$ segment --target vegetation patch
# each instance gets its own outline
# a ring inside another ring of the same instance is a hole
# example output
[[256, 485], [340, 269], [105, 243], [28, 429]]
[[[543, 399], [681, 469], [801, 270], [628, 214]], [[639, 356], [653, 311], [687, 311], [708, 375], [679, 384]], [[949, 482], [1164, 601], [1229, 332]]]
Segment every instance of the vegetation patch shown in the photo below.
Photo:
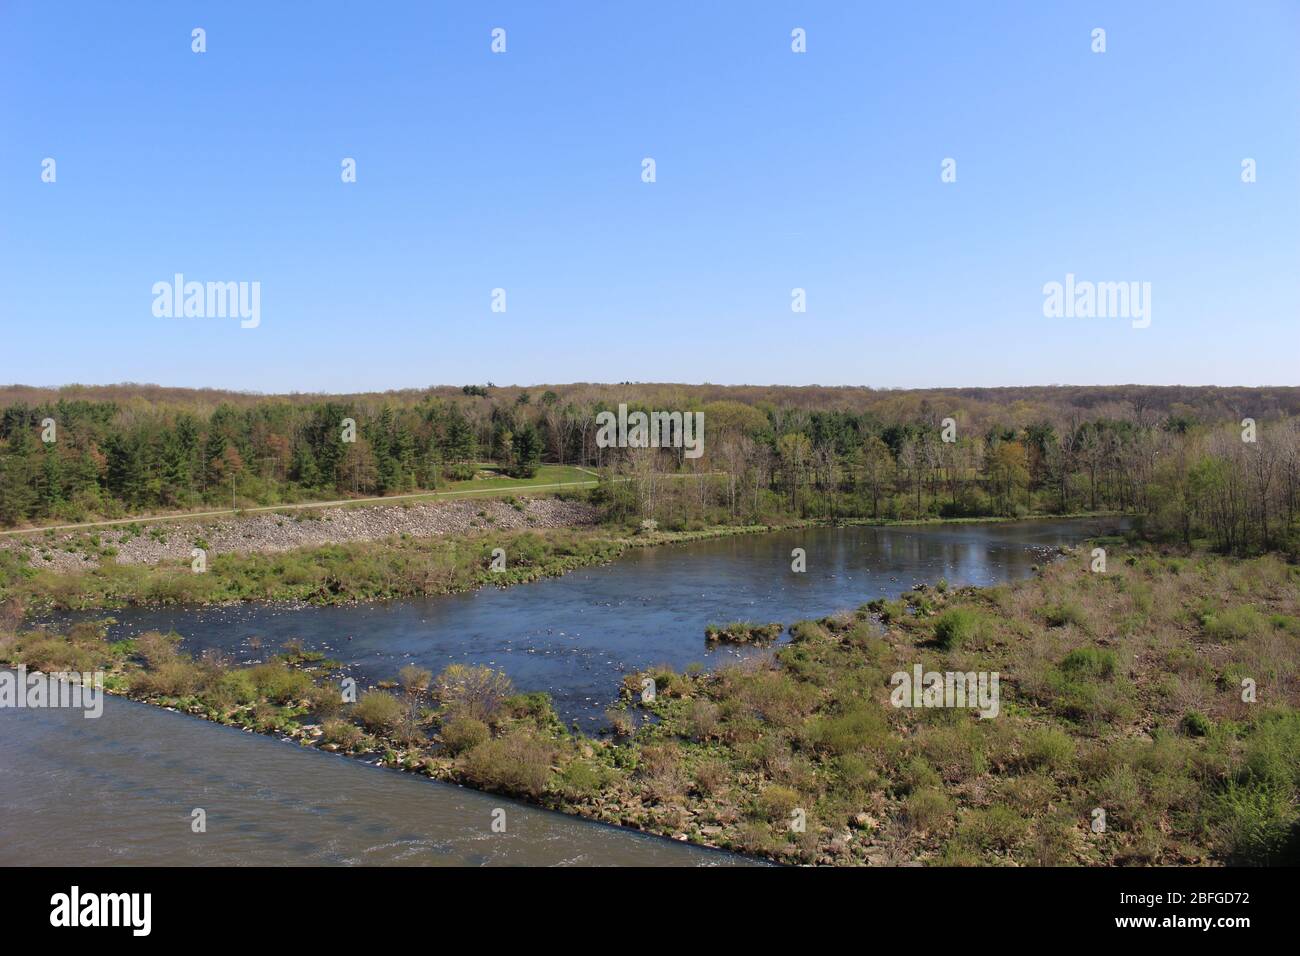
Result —
[[741, 644], [770, 642], [780, 636], [785, 626], [777, 622], [765, 624], [743, 621], [723, 624], [711, 624], [706, 626], [705, 631], [706, 640], [713, 642]]
[[[412, 665], [350, 704], [342, 701], [331, 663], [291, 645], [275, 659], [245, 668], [183, 654], [174, 635], [144, 634], [131, 641], [108, 643], [103, 623], [78, 625], [61, 635], [15, 629], [13, 607], [0, 606], [0, 664], [107, 671], [109, 690], [211, 719], [608, 822], [781, 861], [833, 865], [915, 862], [945, 865], [1293, 864], [1300, 861], [1300, 652], [1285, 622], [1300, 619], [1300, 600], [1290, 568], [1279, 558], [1236, 559], [1202, 553], [1165, 554], [1114, 547], [1108, 572], [1093, 573], [1085, 551], [1070, 553], [1029, 580], [997, 589], [913, 592], [897, 600], [907, 610], [881, 625], [880, 603], [791, 626], [791, 641], [753, 659], [681, 673], [662, 667], [626, 676], [613, 732], [589, 737], [563, 727], [545, 693], [519, 692], [505, 675], [486, 667], [454, 665], [435, 675]], [[999, 716], [983, 719], [967, 708], [894, 707], [890, 676], [919, 664], [928, 672], [999, 672], [1002, 698]], [[1205, 608], [1252, 625], [1211, 632], [1190, 608]], [[1043, 613], [1069, 591], [1084, 627]], [[638, 694], [644, 678], [654, 679], [659, 693], [644, 703]], [[1097, 807], [1105, 811], [1105, 831], [1091, 829]]]

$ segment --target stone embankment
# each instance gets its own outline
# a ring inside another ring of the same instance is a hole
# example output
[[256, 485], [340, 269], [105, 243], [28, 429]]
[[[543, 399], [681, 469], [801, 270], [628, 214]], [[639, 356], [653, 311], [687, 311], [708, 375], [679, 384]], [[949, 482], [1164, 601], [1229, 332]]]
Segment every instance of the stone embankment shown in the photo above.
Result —
[[95, 566], [105, 557], [123, 564], [151, 564], [190, 560], [193, 547], [203, 547], [209, 557], [226, 553], [272, 553], [336, 543], [379, 540], [396, 535], [423, 537], [470, 534], [488, 530], [516, 530], [587, 526], [597, 522], [597, 511], [587, 503], [545, 497], [502, 500], [448, 501], [397, 505], [375, 505], [261, 513], [204, 521], [184, 520], [76, 531], [24, 535], [0, 539], [0, 551], [27, 552], [34, 567], [65, 571], [83, 570]]

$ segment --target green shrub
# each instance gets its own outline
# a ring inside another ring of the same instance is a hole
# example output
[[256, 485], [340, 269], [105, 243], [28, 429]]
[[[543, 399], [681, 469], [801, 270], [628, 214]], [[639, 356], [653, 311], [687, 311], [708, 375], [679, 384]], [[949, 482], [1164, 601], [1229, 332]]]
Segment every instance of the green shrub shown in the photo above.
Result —
[[291, 668], [278, 662], [255, 665], [249, 669], [250, 676], [260, 694], [271, 702], [282, 704], [288, 704], [310, 697], [315, 685], [308, 674]]
[[391, 694], [376, 690], [364, 693], [354, 706], [353, 713], [371, 732], [382, 733], [391, 731], [396, 725], [403, 715], [403, 709], [399, 700]]
[[1202, 616], [1203, 631], [1208, 639], [1218, 642], [1238, 641], [1257, 636], [1265, 632], [1267, 628], [1267, 619], [1252, 605], [1240, 605], [1228, 609]]
[[432, 695], [441, 703], [445, 716], [465, 716], [486, 722], [490, 720], [500, 706], [503, 700], [514, 693], [513, 685], [507, 675], [484, 666], [453, 664], [444, 669], [433, 681]]
[[175, 635], [164, 635], [154, 630], [140, 635], [134, 641], [135, 650], [149, 668], [155, 667], [166, 661], [173, 659], [176, 655], [179, 642], [179, 637]]
[[761, 624], [745, 621], [740, 621], [723, 624], [711, 624], [706, 626], [705, 631], [706, 640], [710, 642], [718, 642], [742, 644], [767, 642], [779, 637], [785, 627], [780, 623]]
[[356, 749], [366, 739], [362, 729], [347, 721], [338, 719], [329, 719], [322, 724], [323, 739], [326, 743], [333, 744], [346, 753]]
[[258, 698], [258, 689], [248, 669], [238, 669], [224, 672], [217, 681], [217, 688], [218, 692], [227, 696], [234, 704], [245, 705], [255, 702]]
[[807, 726], [806, 737], [813, 748], [835, 754], [848, 754], [883, 745], [888, 737], [889, 730], [887, 721], [877, 708], [859, 706], [839, 715], [814, 718]]
[[1212, 808], [1217, 830], [1227, 849], [1230, 862], [1242, 865], [1295, 865], [1300, 862], [1300, 822], [1297, 818], [1292, 794], [1274, 787], [1260, 786], [1240, 786], [1233, 784], [1215, 799]]
[[537, 797], [546, 789], [550, 774], [550, 766], [555, 751], [550, 744], [529, 733], [517, 731], [502, 737], [483, 742], [465, 753], [462, 759], [462, 767], [465, 777], [473, 784], [485, 789]]
[[1060, 627], [1071, 624], [1081, 627], [1085, 627], [1085, 617], [1081, 608], [1075, 603], [1066, 601], [1044, 607], [1044, 614], [1047, 624], [1052, 627]]
[[316, 716], [322, 719], [333, 717], [339, 713], [343, 707], [342, 691], [339, 685], [333, 682], [328, 682], [320, 685], [314, 685], [307, 689], [307, 697], [313, 712]]
[[483, 722], [470, 717], [457, 717], [443, 724], [440, 734], [444, 746], [452, 755], [459, 754], [487, 741], [490, 737], [489, 727]]
[[163, 661], [156, 668], [132, 674], [129, 685], [131, 693], [148, 697], [185, 697], [194, 694], [202, 686], [204, 674], [191, 660], [177, 657], [171, 660]]
[[1182, 717], [1181, 727], [1188, 736], [1199, 737], [1207, 736], [1212, 731], [1212, 723], [1209, 718], [1197, 711], [1189, 711]]
[[950, 819], [953, 814], [953, 802], [941, 790], [926, 788], [913, 792], [904, 803], [904, 814], [914, 828], [927, 831], [936, 829]]
[[970, 640], [978, 633], [981, 623], [981, 616], [974, 609], [958, 607], [948, 610], [939, 616], [934, 625], [934, 641], [941, 649], [954, 650]]
[[1290, 709], [1269, 712], [1261, 716], [1251, 727], [1244, 745], [1244, 755], [1238, 778], [1244, 784], [1266, 786], [1281, 790], [1300, 790], [1300, 711]]
[[1082, 647], [1069, 652], [1060, 664], [1062, 672], [1073, 678], [1092, 679], [1110, 679], [1114, 674], [1116, 667], [1116, 657], [1112, 651], [1094, 647]]
[[1028, 764], [1035, 768], [1044, 768], [1051, 771], [1060, 771], [1073, 764], [1075, 753], [1075, 742], [1069, 735], [1054, 727], [1032, 729], [1027, 736], [1025, 752]]
[[613, 772], [602, 765], [590, 761], [577, 759], [571, 761], [565, 766], [558, 779], [558, 788], [570, 799], [581, 799], [599, 794], [612, 778]]
[[802, 799], [799, 793], [791, 788], [777, 784], [770, 784], [758, 796], [754, 812], [759, 818], [778, 826], [788, 824], [795, 809], [799, 807]]
[[1025, 838], [1029, 823], [1013, 809], [1005, 805], [998, 804], [993, 806], [971, 811], [962, 821], [958, 830], [958, 841], [984, 850], [1005, 851], [1012, 850]]
[[501, 710], [512, 717], [520, 719], [531, 719], [541, 727], [554, 724], [557, 720], [552, 700], [548, 692], [539, 691], [523, 694], [518, 694], [505, 698], [501, 703]]

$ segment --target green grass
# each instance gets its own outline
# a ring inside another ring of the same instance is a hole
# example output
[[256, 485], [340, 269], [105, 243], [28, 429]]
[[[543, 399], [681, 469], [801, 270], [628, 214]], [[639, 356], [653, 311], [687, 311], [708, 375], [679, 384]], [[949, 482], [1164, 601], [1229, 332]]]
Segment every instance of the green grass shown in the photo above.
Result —
[[[517, 478], [507, 475], [501, 466], [481, 463], [480, 470], [495, 472], [494, 477], [483, 477], [470, 480], [444, 482], [437, 490], [400, 499], [406, 501], [436, 500], [444, 498], [474, 497], [481, 493], [485, 496], [493, 496], [489, 493], [536, 489], [540, 486], [567, 484], [577, 487], [595, 487], [598, 478], [591, 473], [572, 466], [542, 465], [536, 475], [531, 478]], [[385, 498], [346, 506], [357, 507], [385, 503]], [[541, 492], [565, 490], [560, 488], [541, 488]]]

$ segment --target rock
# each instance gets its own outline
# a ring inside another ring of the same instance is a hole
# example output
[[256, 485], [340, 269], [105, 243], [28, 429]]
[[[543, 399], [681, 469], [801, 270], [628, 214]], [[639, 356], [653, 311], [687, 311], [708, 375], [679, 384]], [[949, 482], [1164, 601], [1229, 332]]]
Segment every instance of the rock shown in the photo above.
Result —
[[[115, 564], [156, 564], [164, 562], [190, 562], [190, 551], [196, 538], [204, 539], [209, 557], [219, 554], [273, 553], [349, 541], [372, 541], [400, 535], [416, 538], [462, 534], [485, 527], [476, 517], [483, 510], [492, 520], [488, 527], [505, 530], [592, 525], [598, 520], [598, 511], [586, 503], [548, 498], [520, 498], [523, 512], [501, 500], [453, 500], [427, 501], [405, 506], [380, 504], [348, 508], [297, 509], [286, 515], [271, 510], [199, 523], [166, 520], [150, 523], [151, 534], [135, 535], [123, 527], [98, 530], [102, 547], [116, 549]], [[38, 566], [64, 572], [97, 567], [99, 556], [68, 549], [78, 544], [85, 532], [65, 532], [51, 539], [17, 536], [0, 539], [0, 551], [27, 552], [36, 564], [41, 550], [48, 549], [52, 561], [39, 560]], [[312, 519], [300, 518], [310, 512]]]

